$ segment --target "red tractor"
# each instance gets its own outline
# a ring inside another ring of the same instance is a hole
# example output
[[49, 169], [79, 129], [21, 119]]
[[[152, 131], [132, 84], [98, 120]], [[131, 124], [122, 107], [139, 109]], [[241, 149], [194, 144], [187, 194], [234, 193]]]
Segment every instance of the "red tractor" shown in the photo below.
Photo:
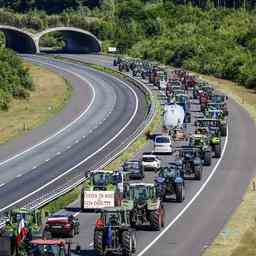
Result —
[[37, 240], [32, 240], [30, 243], [31, 247], [28, 253], [28, 256], [70, 256], [71, 254], [71, 252], [70, 243], [65, 242], [65, 240], [47, 240], [39, 239]]

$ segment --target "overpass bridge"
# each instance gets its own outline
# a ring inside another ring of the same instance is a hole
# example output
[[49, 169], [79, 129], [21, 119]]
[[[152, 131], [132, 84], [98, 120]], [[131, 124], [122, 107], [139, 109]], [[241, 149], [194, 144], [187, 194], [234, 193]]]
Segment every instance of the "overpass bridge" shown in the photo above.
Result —
[[73, 27], [59, 27], [49, 28], [41, 32], [37, 33], [31, 33], [21, 29], [11, 26], [4, 25], [0, 25], [0, 31], [4, 33], [6, 41], [6, 47], [14, 50], [19, 53], [26, 53], [33, 54], [40, 53], [40, 49], [39, 44], [42, 37], [47, 34], [57, 32], [61, 33], [65, 42], [65, 46], [63, 51], [73, 53], [97, 53], [101, 51], [101, 43], [97, 37], [88, 31], [81, 29]]

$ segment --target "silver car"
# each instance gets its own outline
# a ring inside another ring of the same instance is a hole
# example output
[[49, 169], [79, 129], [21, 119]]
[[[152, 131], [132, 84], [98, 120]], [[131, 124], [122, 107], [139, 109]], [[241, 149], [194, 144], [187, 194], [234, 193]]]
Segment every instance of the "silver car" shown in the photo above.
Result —
[[173, 150], [172, 146], [172, 142], [170, 136], [168, 135], [159, 135], [155, 137], [154, 144], [154, 153], [163, 154], [172, 154]]

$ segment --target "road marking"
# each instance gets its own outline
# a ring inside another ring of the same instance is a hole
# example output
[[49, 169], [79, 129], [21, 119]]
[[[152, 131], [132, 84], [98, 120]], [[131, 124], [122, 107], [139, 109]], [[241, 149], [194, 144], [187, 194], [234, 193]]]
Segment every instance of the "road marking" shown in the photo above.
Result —
[[[30, 193], [25, 196], [6, 206], [0, 209], [0, 213], [11, 207], [24, 200], [42, 190], [51, 184], [55, 182], [64, 176], [68, 174], [88, 160], [100, 152], [106, 147], [120, 135], [130, 124], [134, 119], [138, 111], [139, 102], [138, 97], [136, 93], [133, 88], [132, 88], [121, 80], [115, 77], [111, 76], [112, 79], [116, 80], [122, 85], [130, 90], [135, 97], [136, 100], [135, 109], [131, 117], [125, 125], [120, 129], [118, 133], [117, 133], [106, 143], [96, 151], [71, 168], [65, 171], [61, 174], [42, 186]], [[51, 64], [46, 64], [49, 65]], [[56, 65], [51, 65], [54, 66]]]
[[56, 155], [60, 155], [61, 153], [62, 152], [57, 152]]
[[72, 216], [76, 217], [80, 214], [80, 210], [79, 212], [76, 213]]
[[4, 186], [5, 184], [6, 183], [2, 183], [1, 185], [0, 183], [0, 188]]
[[210, 174], [206, 180], [194, 196], [179, 213], [168, 225], [168, 226], [163, 229], [159, 235], [142, 250], [137, 256], [141, 256], [145, 254], [163, 235], [176, 223], [189, 208], [192, 204], [197, 198], [201, 193], [207, 185], [215, 173], [219, 165], [223, 158], [224, 154], [225, 153], [228, 141], [228, 126], [227, 128], [227, 135], [225, 141], [223, 150], [220, 158], [217, 162]]
[[44, 161], [47, 162], [51, 160], [49, 158]]
[[19, 174], [15, 177], [18, 178], [19, 178], [23, 175], [21, 174]]
[[71, 147], [70, 145], [65, 148], [69, 149], [71, 148]]
[[48, 63], [42, 62], [41, 61], [32, 59], [32, 62], [36, 62], [48, 66], [46, 65], [51, 66], [63, 71], [71, 74], [75, 76], [86, 83], [87, 84], [88, 84], [92, 91], [93, 95], [93, 96], [90, 103], [84, 111], [74, 120], [63, 128], [59, 130], [59, 131], [40, 142], [22, 152], [19, 153], [1, 162], [0, 161], [0, 166], [1, 166], [13, 160], [18, 158], [23, 155], [29, 152], [45, 143], [59, 135], [72, 126], [76, 123], [88, 112], [95, 100], [95, 90], [92, 85], [87, 79], [76, 73], [67, 69], [59, 67], [56, 65]]
[[89, 244], [89, 247], [91, 247], [95, 244], [93, 242]]
[[32, 170], [36, 169], [37, 167], [38, 166], [33, 166]]

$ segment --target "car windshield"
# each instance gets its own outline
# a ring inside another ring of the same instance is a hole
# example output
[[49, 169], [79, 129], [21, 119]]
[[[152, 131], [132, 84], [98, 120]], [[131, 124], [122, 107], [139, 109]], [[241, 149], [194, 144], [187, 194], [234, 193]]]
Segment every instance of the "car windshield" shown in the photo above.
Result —
[[33, 245], [32, 247], [31, 256], [65, 256], [63, 250], [61, 250], [59, 246], [55, 245]]
[[169, 137], [157, 137], [155, 141], [157, 143], [170, 143], [170, 141]]
[[153, 157], [143, 157], [142, 161], [143, 160], [145, 162], [154, 162], [156, 159]]
[[149, 196], [148, 194], [148, 190], [146, 186], [140, 185], [142, 186], [131, 186], [128, 192], [129, 196], [130, 199], [135, 200], [147, 200]]
[[131, 169], [139, 169], [140, 168], [139, 163], [140, 162], [126, 162], [124, 165], [124, 169], [127, 171]]

